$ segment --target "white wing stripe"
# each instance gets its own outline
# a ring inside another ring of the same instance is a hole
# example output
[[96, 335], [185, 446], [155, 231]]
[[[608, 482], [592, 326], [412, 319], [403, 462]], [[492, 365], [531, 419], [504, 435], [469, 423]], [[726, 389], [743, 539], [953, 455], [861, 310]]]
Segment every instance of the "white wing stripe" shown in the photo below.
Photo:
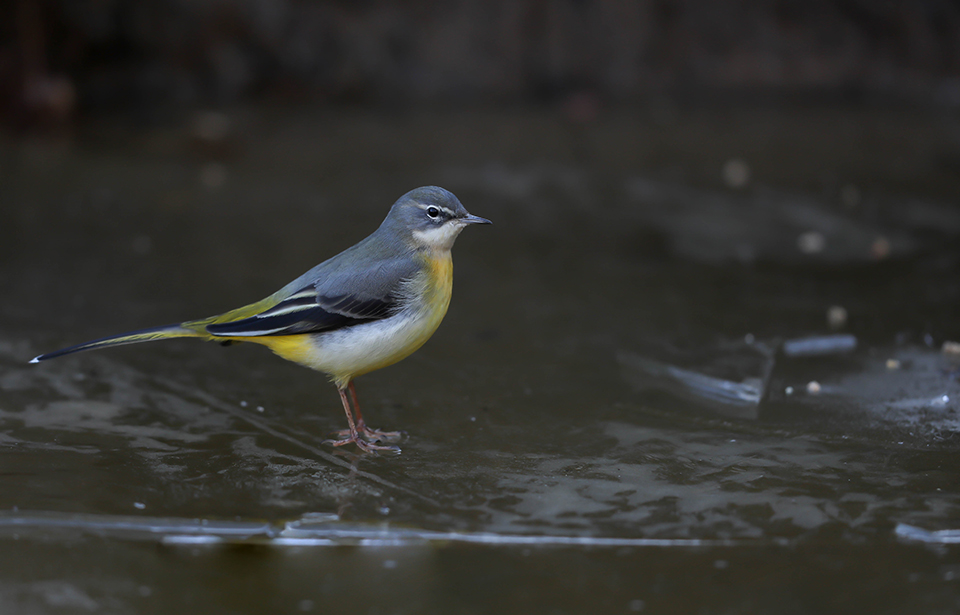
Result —
[[298, 304], [286, 305], [282, 304], [254, 316], [257, 318], [266, 318], [300, 311], [309, 310], [316, 308], [318, 304], [314, 303], [308, 305]]
[[280, 327], [282, 328], [277, 328], [254, 331], [248, 331], [232, 332], [224, 334], [211, 334], [217, 337], [251, 337], [272, 335], [284, 331], [287, 327]]

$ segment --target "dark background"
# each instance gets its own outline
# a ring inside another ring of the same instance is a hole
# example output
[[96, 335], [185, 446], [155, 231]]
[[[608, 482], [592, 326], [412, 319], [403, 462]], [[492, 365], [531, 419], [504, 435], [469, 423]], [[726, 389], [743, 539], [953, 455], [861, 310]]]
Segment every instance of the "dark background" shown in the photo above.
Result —
[[902, 1], [730, 1], [726, 2], [653, 0], [592, 2], [584, 0], [357, 2], [117, 0], [5, 0], [0, 6], [0, 98], [6, 123], [17, 127], [73, 122], [105, 114], [122, 114], [145, 121], [159, 121], [185, 109], [254, 100], [334, 105], [370, 105], [386, 111], [418, 108], [562, 104], [574, 118], [587, 120], [605, 105], [655, 105], [662, 98], [710, 105], [730, 99], [823, 100], [957, 110], [960, 100], [960, 4], [946, 0]]

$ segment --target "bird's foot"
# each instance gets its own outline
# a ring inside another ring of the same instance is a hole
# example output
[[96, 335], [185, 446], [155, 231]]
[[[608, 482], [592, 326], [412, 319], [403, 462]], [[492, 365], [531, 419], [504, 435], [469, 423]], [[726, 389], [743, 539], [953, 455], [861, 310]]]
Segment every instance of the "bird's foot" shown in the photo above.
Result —
[[[403, 434], [398, 431], [385, 431], [369, 428], [361, 421], [357, 426], [357, 435], [364, 440], [369, 443], [397, 442], [401, 439]], [[347, 439], [351, 436], [349, 428], [335, 432], [341, 439]]]
[[344, 446], [352, 443], [365, 452], [375, 452], [382, 451], [396, 453], [400, 453], [401, 449], [397, 446], [393, 445], [382, 445], [374, 443], [376, 441], [369, 441], [364, 437], [360, 437], [359, 432], [356, 436], [350, 435], [348, 430], [346, 433], [338, 432], [338, 435], [344, 436], [337, 439], [332, 439], [326, 440], [322, 443], [338, 447]]

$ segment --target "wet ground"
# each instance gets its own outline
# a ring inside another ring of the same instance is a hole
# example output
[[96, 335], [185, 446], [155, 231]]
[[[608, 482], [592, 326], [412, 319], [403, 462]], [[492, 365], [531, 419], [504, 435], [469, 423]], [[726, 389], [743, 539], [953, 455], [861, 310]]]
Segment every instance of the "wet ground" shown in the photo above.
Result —
[[[699, 613], [956, 612], [960, 607], [960, 486], [960, 361], [949, 342], [960, 339], [959, 123], [948, 114], [830, 108], [699, 111], [659, 107], [637, 115], [616, 112], [583, 126], [551, 112], [414, 115], [239, 109], [160, 128], [103, 122], [58, 137], [5, 139], [0, 146], [0, 297], [0, 611], [20, 613], [323, 612], [380, 613]], [[259, 298], [373, 230], [397, 196], [424, 183], [443, 185], [495, 226], [468, 229], [457, 242], [454, 302], [438, 334], [410, 359], [357, 380], [360, 402], [372, 426], [405, 431], [401, 455], [360, 455], [321, 444], [344, 420], [335, 390], [322, 376], [276, 359], [263, 349], [180, 341], [120, 348], [29, 366], [35, 354], [102, 335], [213, 314]]]

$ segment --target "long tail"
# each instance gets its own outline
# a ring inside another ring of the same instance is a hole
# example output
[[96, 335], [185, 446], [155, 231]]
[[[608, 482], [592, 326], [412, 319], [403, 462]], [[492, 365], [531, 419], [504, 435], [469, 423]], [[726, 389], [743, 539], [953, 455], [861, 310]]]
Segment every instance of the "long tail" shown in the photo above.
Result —
[[75, 345], [37, 356], [29, 362], [36, 363], [81, 351], [144, 342], [166, 339], [189, 337], [196, 337], [208, 339], [213, 337], [201, 330], [197, 330], [187, 327], [194, 324], [193, 322], [169, 325], [144, 329], [127, 333], [98, 339]]
[[143, 342], [177, 338], [199, 338], [205, 340], [216, 340], [228, 345], [234, 341], [259, 341], [254, 337], [243, 337], [237, 338], [226, 335], [214, 335], [207, 330], [207, 325], [229, 323], [248, 318], [272, 307], [290, 294], [286, 287], [260, 301], [211, 317], [174, 324], [144, 329], [98, 339], [68, 347], [36, 357], [29, 362], [35, 363], [82, 351]]

